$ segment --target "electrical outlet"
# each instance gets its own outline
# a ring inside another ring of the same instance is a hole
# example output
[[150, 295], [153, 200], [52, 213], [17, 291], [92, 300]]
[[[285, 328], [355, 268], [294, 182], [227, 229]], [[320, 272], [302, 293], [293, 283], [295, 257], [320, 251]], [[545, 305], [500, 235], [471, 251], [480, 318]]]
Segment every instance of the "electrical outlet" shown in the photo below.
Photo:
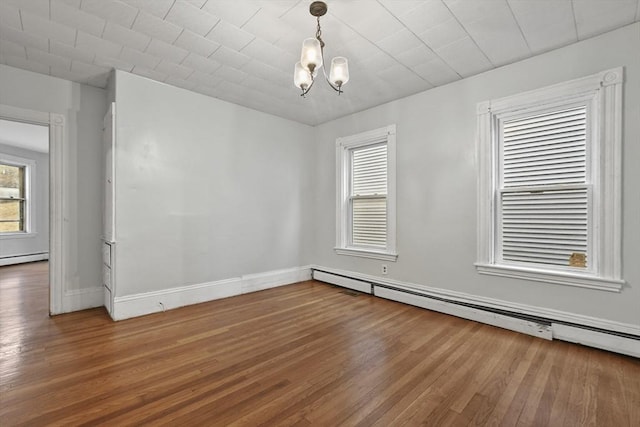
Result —
[[382, 274], [386, 275], [388, 272], [388, 268], [386, 264], [382, 264], [382, 269], [381, 267], [382, 273]]

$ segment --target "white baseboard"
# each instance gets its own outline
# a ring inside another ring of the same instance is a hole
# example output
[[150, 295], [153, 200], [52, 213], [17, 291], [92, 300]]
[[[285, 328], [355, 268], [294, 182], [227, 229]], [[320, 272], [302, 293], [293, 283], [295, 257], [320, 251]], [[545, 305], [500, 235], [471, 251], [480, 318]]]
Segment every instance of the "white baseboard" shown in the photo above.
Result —
[[104, 304], [104, 296], [103, 287], [97, 287], [95, 288], [89, 288], [67, 291], [63, 294], [62, 305], [62, 313], [65, 313], [103, 306]]
[[[470, 304], [481, 308], [475, 309], [481, 311], [485, 308], [526, 315], [552, 320], [552, 327], [547, 331], [535, 332], [536, 322], [529, 322], [533, 325], [514, 324], [507, 322], [498, 315], [489, 314], [489, 317], [472, 318], [477, 321], [538, 336], [550, 339], [549, 332], [553, 338], [584, 344], [624, 354], [635, 355], [636, 347], [640, 344], [637, 340], [625, 338], [603, 332], [596, 332], [553, 322], [563, 322], [609, 331], [640, 336], [640, 325], [629, 324], [562, 311], [521, 304], [438, 288], [404, 282], [387, 278], [367, 275], [355, 272], [312, 265], [316, 279], [324, 272], [362, 281], [387, 286], [394, 289], [375, 287], [375, 295], [383, 297], [465, 318], [479, 315], [454, 302]], [[437, 299], [444, 299], [451, 302], [440, 301]], [[571, 332], [575, 329], [580, 332]], [[410, 298], [414, 295], [418, 298]], [[616, 337], [610, 339], [605, 337]]]
[[32, 254], [27, 255], [13, 256], [4, 258], [0, 258], [0, 266], [4, 266], [24, 263], [37, 261], [48, 260], [49, 256], [48, 252], [44, 253]]
[[321, 271], [318, 271], [313, 274], [314, 279], [324, 282], [329, 283], [336, 285], [371, 294], [372, 292], [372, 284], [364, 282], [358, 280], [354, 280], [349, 278], [325, 273]]
[[640, 358], [640, 341], [615, 335], [600, 332], [571, 326], [562, 324], [558, 324], [552, 323], [553, 337], [555, 339], [571, 342], [615, 352], [635, 357]]
[[550, 340], [552, 339], [552, 332], [550, 326], [529, 321], [469, 307], [462, 306], [457, 304], [432, 299], [386, 288], [376, 288], [375, 295], [379, 297], [392, 300], [451, 315], [478, 322], [495, 326]]
[[184, 306], [195, 304], [257, 291], [311, 279], [311, 271], [309, 266], [272, 271], [212, 282], [186, 286], [151, 292], [119, 297], [115, 297], [112, 317], [115, 321], [163, 311]]

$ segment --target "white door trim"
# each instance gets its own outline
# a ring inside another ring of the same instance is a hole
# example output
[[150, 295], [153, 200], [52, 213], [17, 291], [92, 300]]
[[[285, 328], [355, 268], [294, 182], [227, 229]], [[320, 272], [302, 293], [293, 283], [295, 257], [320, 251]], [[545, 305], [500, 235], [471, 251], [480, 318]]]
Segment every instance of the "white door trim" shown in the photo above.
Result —
[[63, 220], [64, 216], [63, 189], [63, 153], [65, 117], [61, 114], [29, 110], [6, 105], [0, 105], [0, 118], [10, 120], [49, 126], [49, 161], [50, 165], [49, 192], [50, 205], [49, 214], [50, 231], [49, 242], [49, 279], [50, 287], [49, 298], [50, 302], [49, 309], [51, 315], [58, 314], [63, 312], [64, 255], [63, 246]]

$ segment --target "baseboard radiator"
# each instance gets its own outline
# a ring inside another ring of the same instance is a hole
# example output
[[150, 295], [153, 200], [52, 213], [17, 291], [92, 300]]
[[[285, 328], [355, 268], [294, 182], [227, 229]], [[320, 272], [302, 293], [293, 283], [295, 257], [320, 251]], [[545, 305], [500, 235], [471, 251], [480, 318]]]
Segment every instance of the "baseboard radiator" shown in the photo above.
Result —
[[487, 324], [550, 340], [555, 339], [572, 342], [640, 358], [640, 336], [596, 328], [563, 321], [496, 309], [478, 304], [471, 304], [439, 297], [378, 282], [356, 278], [317, 269], [312, 269], [312, 279], [379, 297]]

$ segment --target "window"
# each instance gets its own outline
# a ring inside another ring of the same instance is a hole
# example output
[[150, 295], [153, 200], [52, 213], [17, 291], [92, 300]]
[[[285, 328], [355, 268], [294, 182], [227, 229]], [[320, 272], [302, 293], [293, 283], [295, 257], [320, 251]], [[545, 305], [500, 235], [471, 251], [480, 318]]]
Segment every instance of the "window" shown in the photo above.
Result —
[[614, 291], [622, 288], [621, 271], [620, 209], [621, 205], [620, 179], [622, 68], [514, 96], [482, 103], [478, 107], [479, 190], [478, 207], [478, 255], [477, 270], [481, 273]]
[[30, 196], [29, 186], [34, 167], [34, 163], [29, 160], [0, 154], [0, 235], [9, 235], [19, 233], [26, 233], [30, 231], [30, 213], [32, 209]]
[[336, 252], [340, 254], [395, 261], [397, 257], [395, 245], [395, 124], [376, 130], [338, 139], [336, 143], [337, 149], [338, 194], [337, 207], [337, 239]]

